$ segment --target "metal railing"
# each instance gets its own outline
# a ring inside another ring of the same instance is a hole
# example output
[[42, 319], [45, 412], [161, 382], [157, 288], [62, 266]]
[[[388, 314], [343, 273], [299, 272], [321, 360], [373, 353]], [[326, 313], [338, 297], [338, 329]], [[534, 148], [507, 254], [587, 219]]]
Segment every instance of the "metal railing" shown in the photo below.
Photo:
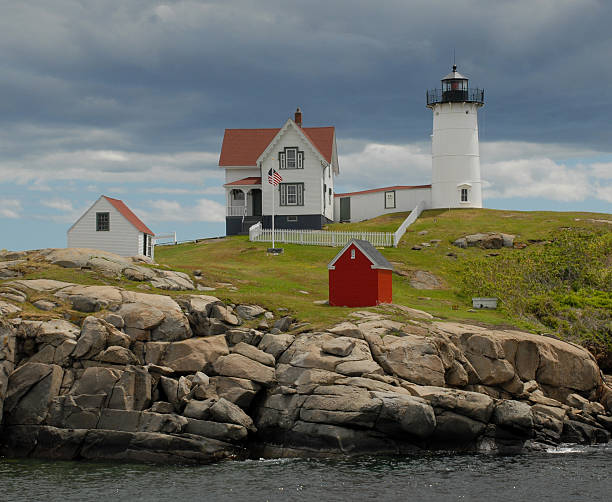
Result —
[[483, 104], [484, 102], [484, 89], [473, 88], [475, 89], [459, 90], [454, 90], [444, 91], [441, 89], [431, 89], [426, 92], [427, 105], [430, 105], [438, 103], [453, 102], [473, 102]]
[[[352, 239], [360, 239], [369, 241], [373, 245], [379, 247], [392, 247], [394, 242], [394, 234], [389, 232], [369, 232], [347, 231], [307, 230], [294, 229], [274, 229], [274, 241], [281, 243], [288, 243], [304, 245], [331, 246], [344, 246]], [[263, 229], [261, 223], [257, 223], [249, 228], [249, 240], [255, 242], [272, 242], [272, 229]]]
[[424, 209], [425, 207], [425, 201], [420, 201], [396, 231], [394, 234], [394, 239], [393, 246], [397, 247], [401, 239], [410, 225], [416, 221]]

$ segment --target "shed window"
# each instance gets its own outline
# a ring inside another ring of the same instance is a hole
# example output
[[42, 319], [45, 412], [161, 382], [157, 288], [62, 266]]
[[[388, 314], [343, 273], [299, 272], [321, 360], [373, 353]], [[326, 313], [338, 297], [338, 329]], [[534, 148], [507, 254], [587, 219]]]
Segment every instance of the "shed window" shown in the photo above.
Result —
[[110, 217], [109, 212], [96, 212], [96, 231], [110, 231]]
[[355, 259], [355, 249], [351, 249], [351, 259]]
[[290, 205], [303, 206], [304, 204], [303, 197], [304, 187], [304, 183], [282, 183], [279, 185], [280, 193], [280, 205], [283, 206], [292, 206]]

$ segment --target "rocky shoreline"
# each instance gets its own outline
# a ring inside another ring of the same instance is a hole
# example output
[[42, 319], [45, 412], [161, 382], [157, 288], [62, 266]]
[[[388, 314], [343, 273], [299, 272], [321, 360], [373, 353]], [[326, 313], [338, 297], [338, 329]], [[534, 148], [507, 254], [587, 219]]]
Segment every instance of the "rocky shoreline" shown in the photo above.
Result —
[[190, 292], [175, 297], [124, 290], [118, 287], [81, 285], [41, 279], [16, 279], [7, 284], [26, 304], [42, 292], [84, 313], [82, 323], [61, 319], [35, 321], [13, 316], [0, 319], [0, 456], [151, 462], [207, 463], [233, 458], [405, 454], [431, 449], [510, 453], [564, 443], [590, 444], [609, 441], [612, 424], [612, 391], [589, 351], [551, 337], [437, 321], [426, 313], [405, 309], [413, 318], [405, 323], [388, 319], [381, 312], [356, 312], [351, 319], [323, 331], [303, 332], [290, 317], [279, 317], [257, 305], [228, 305], [212, 296]]

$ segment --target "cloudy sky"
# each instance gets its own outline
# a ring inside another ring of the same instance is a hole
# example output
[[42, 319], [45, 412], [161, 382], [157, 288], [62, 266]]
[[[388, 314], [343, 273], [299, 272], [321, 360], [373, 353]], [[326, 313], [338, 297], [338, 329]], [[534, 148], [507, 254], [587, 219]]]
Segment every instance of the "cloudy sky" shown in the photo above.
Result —
[[470, 77], [471, 86], [484, 87], [486, 104], [479, 114], [485, 205], [491, 208], [612, 211], [612, 2], [604, 0], [319, 0], [171, 1], [135, 0], [0, 0], [0, 248], [18, 249], [65, 246], [67, 228], [101, 193], [123, 199], [157, 233], [177, 231], [179, 239], [224, 235], [224, 196], [218, 159], [224, 128], [280, 127], [299, 105], [304, 113], [304, 126], [336, 126], [340, 168], [337, 192], [388, 185], [429, 183], [431, 113], [425, 106], [425, 89], [439, 87], [439, 79], [451, 69], [454, 48], [459, 71]]

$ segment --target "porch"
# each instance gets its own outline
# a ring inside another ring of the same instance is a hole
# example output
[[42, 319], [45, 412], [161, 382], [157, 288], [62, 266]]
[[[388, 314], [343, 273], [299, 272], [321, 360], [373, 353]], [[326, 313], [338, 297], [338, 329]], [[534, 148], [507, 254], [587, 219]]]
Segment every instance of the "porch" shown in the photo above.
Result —
[[226, 217], [262, 217], [262, 201], [261, 178], [252, 177], [225, 184], [226, 194]]

